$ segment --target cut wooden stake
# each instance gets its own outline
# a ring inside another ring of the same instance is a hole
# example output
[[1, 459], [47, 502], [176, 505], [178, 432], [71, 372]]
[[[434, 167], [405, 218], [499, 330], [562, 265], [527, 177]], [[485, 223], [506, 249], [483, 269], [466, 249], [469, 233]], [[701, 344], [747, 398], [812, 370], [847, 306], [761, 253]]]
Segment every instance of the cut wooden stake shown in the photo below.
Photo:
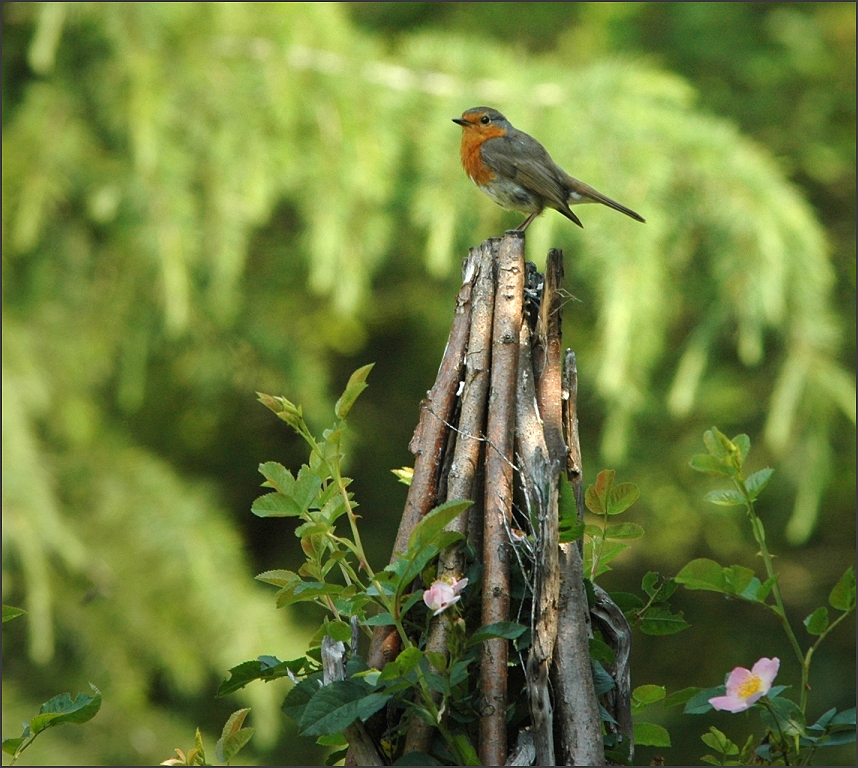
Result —
[[[471, 324], [466, 359], [466, 368], [454, 452], [447, 480], [447, 501], [462, 499], [474, 500], [474, 481], [483, 442], [491, 357], [491, 336], [494, 301], [494, 266], [497, 258], [498, 240], [490, 240], [481, 245], [477, 276], [473, 292]], [[404, 753], [428, 751], [435, 729], [421, 718], [413, 717], [407, 732]], [[432, 619], [425, 650], [446, 655], [450, 624], [448, 614], [442, 614]], [[458, 543], [441, 552], [437, 574], [458, 580], [464, 575], [462, 548]], [[469, 509], [449, 524], [446, 528], [465, 534], [467, 529]], [[441, 694], [435, 694], [436, 704]]]
[[[509, 620], [510, 596], [508, 536], [513, 497], [513, 444], [519, 337], [522, 321], [524, 273], [524, 237], [522, 232], [511, 231], [506, 234], [500, 245], [498, 263], [498, 279], [492, 335], [492, 361], [487, 430], [483, 564], [482, 624], [487, 625]], [[482, 642], [480, 681], [482, 715], [480, 721], [480, 759], [484, 765], [503, 765], [506, 760], [507, 676], [508, 640], [493, 638]]]
[[[466, 348], [471, 322], [471, 297], [474, 282], [478, 273], [477, 266], [480, 256], [480, 248], [471, 248], [463, 268], [463, 282], [457, 298], [453, 324], [434, 386], [421, 404], [420, 419], [409, 447], [415, 455], [414, 471], [403, 514], [393, 548], [392, 563], [406, 550], [410, 535], [419, 521], [438, 504], [438, 487], [444, 450], [464, 364]], [[399, 640], [392, 626], [380, 626], [374, 631], [368, 656], [369, 666], [381, 668], [398, 654], [400, 646]]]
[[[600, 716], [589, 654], [589, 639], [591, 635], [588, 606], [583, 583], [583, 564], [580, 546], [577, 542], [561, 544], [560, 565], [561, 581], [557, 639], [552, 680], [559, 717], [562, 749], [559, 757], [563, 765], [605, 765]], [[568, 446], [567, 467], [575, 493], [579, 519], [583, 519], [583, 500], [580, 453], [577, 422], [577, 372], [574, 353], [567, 352], [564, 368], [565, 426]]]

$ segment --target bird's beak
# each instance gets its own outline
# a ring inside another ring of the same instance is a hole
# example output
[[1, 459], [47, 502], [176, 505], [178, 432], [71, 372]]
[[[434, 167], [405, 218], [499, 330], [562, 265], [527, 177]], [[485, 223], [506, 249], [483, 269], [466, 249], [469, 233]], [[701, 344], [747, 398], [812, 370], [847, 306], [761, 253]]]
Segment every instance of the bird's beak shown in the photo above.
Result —
[[461, 118], [456, 118], [452, 119], [453, 122], [458, 124], [463, 127], [470, 125], [468, 121]]

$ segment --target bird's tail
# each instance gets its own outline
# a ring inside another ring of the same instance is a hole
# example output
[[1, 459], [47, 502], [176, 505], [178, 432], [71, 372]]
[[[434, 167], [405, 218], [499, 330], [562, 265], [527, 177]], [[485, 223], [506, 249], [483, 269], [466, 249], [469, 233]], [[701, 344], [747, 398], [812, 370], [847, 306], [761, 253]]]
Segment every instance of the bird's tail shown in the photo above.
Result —
[[616, 201], [599, 192], [593, 188], [577, 180], [571, 179], [576, 183], [569, 192], [568, 202], [570, 205], [593, 202], [601, 203], [622, 213], [640, 222], [645, 223], [645, 219], [636, 212]]

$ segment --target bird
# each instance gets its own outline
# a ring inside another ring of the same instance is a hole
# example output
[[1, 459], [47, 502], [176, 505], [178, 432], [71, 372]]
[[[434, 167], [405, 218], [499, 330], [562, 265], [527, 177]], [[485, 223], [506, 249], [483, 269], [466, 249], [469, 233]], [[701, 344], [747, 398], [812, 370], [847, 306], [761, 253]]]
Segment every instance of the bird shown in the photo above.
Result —
[[555, 163], [544, 147], [530, 135], [513, 127], [503, 114], [491, 107], [480, 106], [467, 109], [460, 118], [453, 118], [453, 122], [462, 127], [461, 160], [464, 170], [477, 187], [503, 208], [530, 213], [528, 217], [516, 230], [523, 232], [546, 207], [555, 209], [579, 226], [584, 226], [569, 206], [586, 203], [600, 203], [621, 212], [638, 221], [646, 222], [639, 214], [569, 175]]

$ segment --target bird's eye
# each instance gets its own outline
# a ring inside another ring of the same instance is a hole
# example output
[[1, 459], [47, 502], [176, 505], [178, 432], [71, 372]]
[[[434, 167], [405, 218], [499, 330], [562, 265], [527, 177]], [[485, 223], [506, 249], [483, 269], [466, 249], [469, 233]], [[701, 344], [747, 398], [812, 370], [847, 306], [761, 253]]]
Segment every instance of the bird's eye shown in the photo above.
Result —
[[491, 118], [487, 115], [483, 115], [480, 119], [480, 122], [485, 125], [489, 124], [491, 122]]

